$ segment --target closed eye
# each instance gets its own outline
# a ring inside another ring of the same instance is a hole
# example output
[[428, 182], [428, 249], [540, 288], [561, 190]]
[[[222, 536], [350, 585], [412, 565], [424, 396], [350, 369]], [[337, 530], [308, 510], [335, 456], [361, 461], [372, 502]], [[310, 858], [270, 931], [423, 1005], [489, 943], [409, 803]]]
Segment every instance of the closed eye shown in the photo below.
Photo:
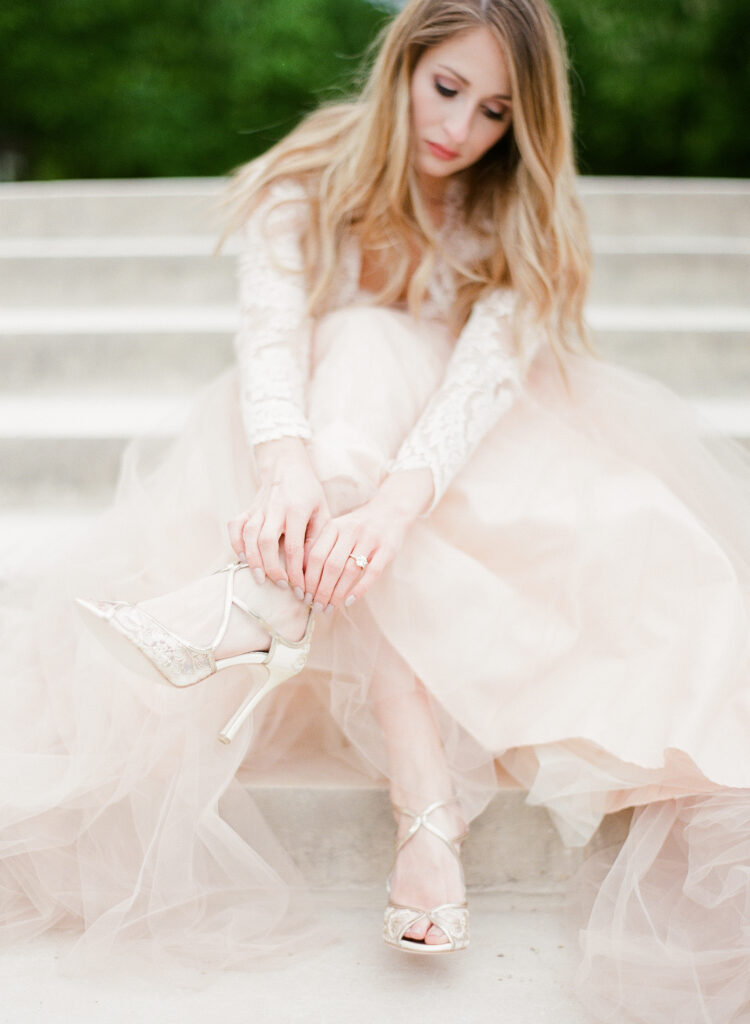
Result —
[[[450, 87], [437, 79], [435, 79], [434, 83], [436, 91], [442, 96], [446, 98], [454, 98], [458, 93], [458, 89]], [[495, 121], [504, 121], [507, 111], [505, 108], [498, 110], [485, 107], [483, 111], [486, 117]]]
[[458, 89], [452, 89], [438, 81], [435, 81], [435, 88], [439, 94], [445, 97], [453, 97], [457, 95]]

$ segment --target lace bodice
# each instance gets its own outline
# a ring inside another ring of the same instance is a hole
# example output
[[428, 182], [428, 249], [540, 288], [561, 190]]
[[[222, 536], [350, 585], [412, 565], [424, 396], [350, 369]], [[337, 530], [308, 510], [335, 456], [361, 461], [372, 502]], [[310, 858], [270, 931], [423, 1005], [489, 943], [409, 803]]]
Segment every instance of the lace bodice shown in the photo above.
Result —
[[[307, 209], [303, 188], [292, 182], [278, 183], [245, 224], [238, 269], [241, 318], [236, 344], [240, 369], [242, 410], [247, 437], [252, 445], [286, 436], [309, 439], [312, 435], [305, 413], [305, 386], [308, 377], [312, 326], [306, 310], [306, 294], [300, 247]], [[433, 473], [433, 500], [423, 516], [429, 515], [452, 480], [493, 425], [514, 402], [523, 383], [521, 360], [512, 341], [511, 318], [516, 297], [510, 289], [499, 289], [477, 302], [455, 344], [443, 380], [386, 470], [390, 473], [426, 467]], [[452, 271], [446, 261], [437, 261], [424, 311], [428, 317], [446, 317], [453, 303], [455, 285]], [[445, 243], [466, 257], [480, 242], [463, 227], [455, 191], [449, 195], [441, 234]], [[343, 306], [353, 301], [358, 292], [361, 258], [356, 242], [349, 238], [341, 254], [341, 282], [336, 305]], [[524, 361], [528, 361], [529, 343], [524, 339]]]

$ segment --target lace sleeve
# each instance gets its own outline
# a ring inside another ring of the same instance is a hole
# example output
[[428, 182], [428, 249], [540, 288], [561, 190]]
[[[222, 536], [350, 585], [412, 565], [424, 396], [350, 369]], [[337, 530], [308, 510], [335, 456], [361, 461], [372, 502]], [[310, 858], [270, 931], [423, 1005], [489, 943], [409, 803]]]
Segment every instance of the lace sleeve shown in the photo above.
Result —
[[300, 243], [308, 210], [304, 190], [294, 181], [282, 181], [273, 186], [268, 197], [249, 217], [243, 228], [238, 266], [240, 320], [235, 346], [239, 367], [241, 408], [246, 435], [251, 445], [288, 436], [310, 439], [311, 433], [305, 411], [306, 382], [309, 374], [311, 323], [307, 313], [307, 298]]
[[[466, 462], [488, 431], [514, 402], [522, 386], [522, 364], [513, 344], [510, 323], [516, 297], [510, 289], [499, 289], [476, 303], [452, 353], [441, 385], [433, 395], [392, 461], [387, 466], [388, 473], [427, 467], [432, 472], [434, 485], [433, 501], [420, 518], [427, 517], [442, 497], [452, 478]], [[530, 341], [531, 356], [541, 342], [537, 331]]]

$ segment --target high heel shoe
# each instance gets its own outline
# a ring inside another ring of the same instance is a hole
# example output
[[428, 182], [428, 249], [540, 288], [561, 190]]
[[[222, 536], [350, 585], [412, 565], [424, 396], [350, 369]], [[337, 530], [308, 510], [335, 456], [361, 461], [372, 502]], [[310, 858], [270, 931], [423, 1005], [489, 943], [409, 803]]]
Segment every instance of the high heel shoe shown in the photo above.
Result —
[[[259, 690], [247, 697], [219, 734], [219, 740], [228, 745], [258, 703], [273, 689], [302, 670], [307, 660], [314, 626], [314, 614], [309, 610], [304, 636], [298, 641], [290, 641], [284, 638], [263, 618], [234, 593], [235, 574], [241, 569], [249, 569], [245, 563], [233, 562], [217, 572], [228, 574], [222, 619], [212, 643], [207, 646], [197, 646], [181, 638], [140, 607], [124, 602], [90, 601], [78, 598], [76, 602], [86, 616], [87, 621], [108, 649], [119, 640], [117, 651], [121, 661], [141, 672], [147, 666], [157, 671], [153, 675], [158, 682], [179, 687], [193, 686], [227, 667], [241, 665], [259, 665], [267, 670], [267, 679]], [[271, 637], [268, 651], [254, 651], [227, 658], [216, 658], [215, 654], [226, 634], [233, 607], [256, 620]]]
[[[383, 937], [387, 944], [403, 951], [422, 954], [434, 954], [457, 951], [466, 948], [469, 943], [469, 912], [465, 901], [460, 904], [445, 903], [427, 910], [394, 903], [390, 899], [385, 911]], [[411, 840], [420, 828], [424, 828], [443, 842], [458, 861], [462, 885], [466, 885], [460, 857], [460, 845], [467, 835], [468, 830], [451, 839], [440, 829], [426, 819], [437, 809], [450, 805], [451, 801], [437, 801], [419, 813], [394, 805], [394, 810], [413, 819], [411, 826], [405, 835], [396, 845], [396, 857], [405, 844]], [[447, 938], [446, 942], [433, 944], [420, 940], [405, 938], [405, 933], [424, 918], [441, 930]], [[390, 898], [392, 870], [386, 883], [387, 894]]]

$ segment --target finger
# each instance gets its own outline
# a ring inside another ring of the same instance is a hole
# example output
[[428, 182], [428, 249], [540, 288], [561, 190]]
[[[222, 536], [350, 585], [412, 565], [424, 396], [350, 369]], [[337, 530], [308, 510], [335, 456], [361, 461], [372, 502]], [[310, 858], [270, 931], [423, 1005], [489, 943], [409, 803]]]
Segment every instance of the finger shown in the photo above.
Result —
[[380, 545], [378, 537], [365, 530], [357, 536], [345, 560], [342, 572], [333, 590], [329, 603], [337, 607], [341, 606], [348, 594], [361, 577], [364, 570], [357, 563], [354, 556], [364, 555], [369, 564]]
[[245, 547], [244, 543], [243, 532], [246, 520], [245, 516], [239, 516], [230, 520], [227, 524], [228, 533], [231, 547], [239, 559], [245, 559]]
[[305, 573], [305, 594], [310, 596], [310, 604], [318, 587], [325, 563], [338, 537], [338, 530], [332, 519], [327, 522], [310, 550], [306, 560]]
[[314, 600], [325, 608], [330, 604], [330, 599], [333, 591], [345, 569], [345, 564], [354, 545], [353, 538], [350, 531], [340, 533], [338, 538], [325, 562], [319, 583], [314, 595]]
[[266, 576], [260, 551], [258, 545], [258, 536], [263, 523], [263, 513], [257, 512], [247, 519], [244, 527], [243, 538], [246, 562], [251, 569], [256, 582], [260, 584], [264, 582]]
[[379, 578], [386, 567], [392, 560], [393, 556], [388, 549], [380, 548], [374, 552], [366, 569], [360, 573], [359, 578], [351, 588], [343, 601], [343, 607], [350, 607], [355, 601], [360, 599]]
[[285, 565], [287, 578], [297, 597], [301, 599], [304, 593], [305, 580], [303, 571], [304, 549], [304, 539], [306, 523], [305, 517], [299, 514], [295, 515], [291, 514], [287, 519], [285, 527], [283, 544]]
[[[329, 603], [335, 607], [341, 607], [349, 594], [361, 579], [364, 571], [350, 555], [346, 560], [343, 570], [332, 592]], [[356, 546], [356, 553], [359, 554], [369, 550], [371, 553], [368, 557], [368, 563], [372, 558], [372, 549], [362, 545], [361, 540]]]
[[258, 535], [257, 544], [265, 574], [273, 582], [284, 586], [288, 586], [285, 572], [280, 560], [279, 545], [279, 540], [283, 530], [283, 525], [281, 519], [272, 513], [267, 513]]
[[304, 557], [304, 566], [306, 570], [307, 559], [311, 550], [327, 524], [333, 520], [329, 510], [323, 507], [318, 507], [313, 512], [308, 521], [305, 538]]

